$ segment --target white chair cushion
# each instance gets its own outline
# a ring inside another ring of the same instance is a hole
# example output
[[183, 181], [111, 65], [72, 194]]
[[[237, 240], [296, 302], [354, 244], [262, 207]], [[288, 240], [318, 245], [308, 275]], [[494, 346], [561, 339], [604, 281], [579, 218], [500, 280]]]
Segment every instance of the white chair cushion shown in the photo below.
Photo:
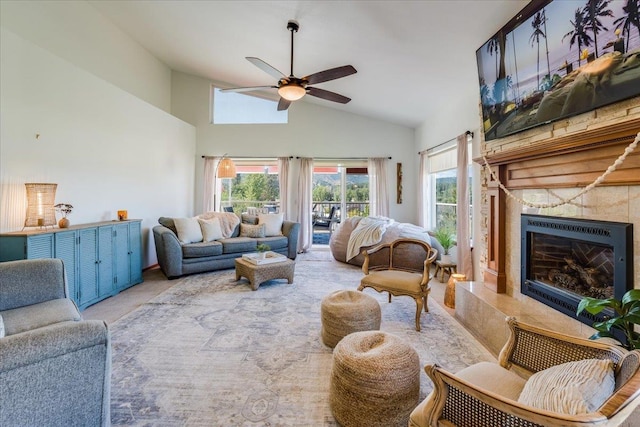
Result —
[[399, 270], [381, 270], [379, 271], [374, 271], [362, 278], [360, 283], [374, 287], [379, 286], [384, 286], [385, 289], [412, 293], [421, 293], [420, 283], [422, 278], [422, 274], [408, 272]]
[[525, 379], [495, 363], [487, 362], [481, 362], [463, 369], [456, 374], [457, 377], [475, 385], [483, 389], [512, 400], [517, 400], [526, 383]]
[[284, 219], [283, 217], [284, 215], [283, 213], [273, 214], [268, 214], [260, 213], [258, 216], [258, 224], [265, 224], [265, 237], [278, 236], [282, 235], [282, 227]]
[[174, 222], [176, 229], [179, 241], [186, 244], [191, 243], [201, 242], [203, 239], [201, 228], [197, 218], [174, 218]]
[[578, 361], [561, 364], [536, 373], [529, 378], [517, 402], [541, 409], [571, 415], [585, 414], [595, 412], [614, 392], [615, 384], [612, 360], [587, 359]]
[[[454, 375], [455, 376], [485, 390], [487, 390], [512, 400], [517, 400], [526, 382], [527, 381], [513, 372], [505, 369], [496, 363], [486, 362], [481, 362], [463, 369]], [[435, 397], [432, 391], [413, 411], [410, 416], [410, 426], [429, 426], [428, 414], [426, 411], [428, 405]]]

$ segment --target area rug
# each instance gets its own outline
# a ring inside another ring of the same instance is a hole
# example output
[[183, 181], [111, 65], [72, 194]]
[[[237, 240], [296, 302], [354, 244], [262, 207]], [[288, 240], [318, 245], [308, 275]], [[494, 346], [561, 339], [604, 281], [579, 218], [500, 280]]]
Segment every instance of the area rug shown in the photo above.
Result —
[[[328, 403], [329, 379], [332, 361], [332, 349], [323, 345], [320, 336], [320, 303], [325, 295], [337, 289], [356, 289], [362, 274], [359, 268], [333, 261], [326, 254], [302, 256], [297, 260], [294, 283], [288, 285], [286, 280], [271, 280], [253, 292], [245, 279], [236, 282], [233, 270], [194, 275], [176, 281], [174, 286], [111, 325], [113, 355], [111, 416], [113, 425], [149, 426], [337, 426]], [[387, 295], [365, 290], [379, 301], [382, 311], [381, 330], [397, 335], [413, 346], [420, 356], [421, 364], [434, 363], [455, 371], [477, 362], [495, 359], [478, 342], [436, 303], [429, 301], [430, 312], [422, 315], [421, 333], [414, 330], [415, 301], [402, 296], [388, 303]], [[421, 381], [421, 399], [432, 389], [431, 380], [422, 372]]]

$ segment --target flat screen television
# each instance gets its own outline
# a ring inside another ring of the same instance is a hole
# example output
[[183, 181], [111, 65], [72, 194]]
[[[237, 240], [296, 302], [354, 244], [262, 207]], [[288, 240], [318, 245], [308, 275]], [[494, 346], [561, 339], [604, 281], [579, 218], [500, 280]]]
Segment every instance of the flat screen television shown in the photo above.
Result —
[[500, 138], [537, 126], [589, 111], [602, 106], [640, 95], [640, 35], [639, 0], [534, 0], [476, 51], [485, 141]]

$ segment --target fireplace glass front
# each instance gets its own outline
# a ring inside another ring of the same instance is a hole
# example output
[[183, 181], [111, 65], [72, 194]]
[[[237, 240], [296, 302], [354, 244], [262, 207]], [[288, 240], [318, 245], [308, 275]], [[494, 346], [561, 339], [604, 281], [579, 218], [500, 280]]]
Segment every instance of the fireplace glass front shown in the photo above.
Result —
[[523, 214], [521, 218], [522, 262], [521, 292], [563, 313], [589, 325], [602, 320], [612, 313], [604, 312], [596, 317], [586, 312], [576, 315], [577, 306], [582, 298], [587, 297], [602, 299], [613, 297], [621, 299], [625, 292], [633, 288], [633, 224]]

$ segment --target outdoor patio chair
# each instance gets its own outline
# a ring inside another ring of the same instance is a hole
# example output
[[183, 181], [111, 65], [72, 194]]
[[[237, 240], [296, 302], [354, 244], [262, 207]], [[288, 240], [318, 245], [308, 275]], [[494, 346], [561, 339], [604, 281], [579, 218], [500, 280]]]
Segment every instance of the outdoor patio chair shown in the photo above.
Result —
[[328, 217], [314, 215], [313, 222], [313, 227], [323, 227], [328, 229], [329, 233], [333, 233], [332, 232], [336, 224], [340, 222], [339, 214], [340, 206], [332, 206]]

